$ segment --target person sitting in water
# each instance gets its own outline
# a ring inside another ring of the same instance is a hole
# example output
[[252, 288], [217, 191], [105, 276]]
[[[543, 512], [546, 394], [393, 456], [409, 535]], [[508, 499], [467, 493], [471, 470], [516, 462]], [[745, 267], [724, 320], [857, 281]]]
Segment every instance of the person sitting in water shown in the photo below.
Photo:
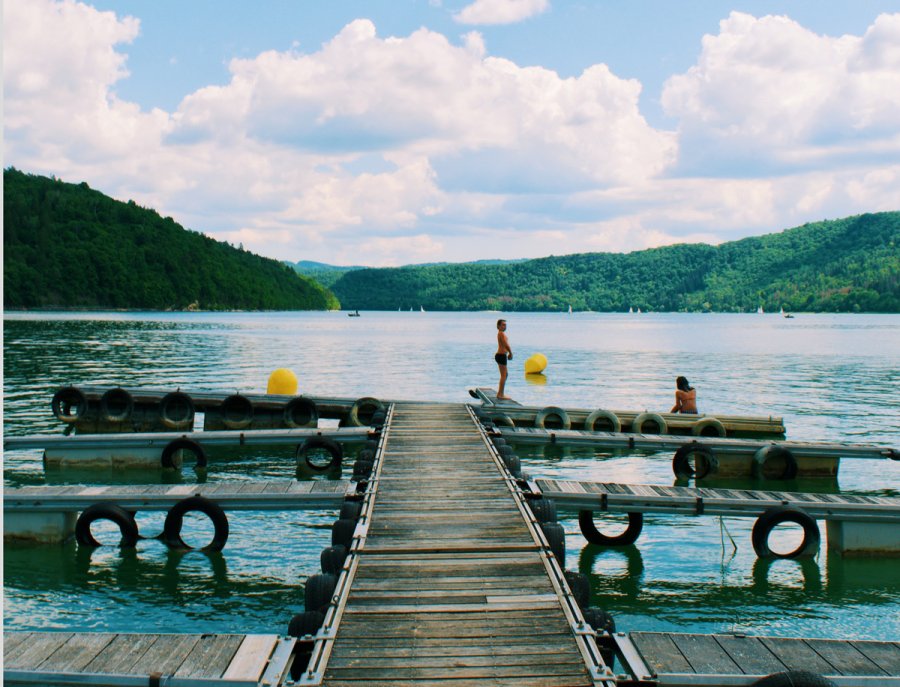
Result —
[[675, 404], [671, 410], [670, 413], [694, 414], [698, 414], [696, 399], [696, 389], [691, 387], [686, 377], [680, 375], [676, 380]]

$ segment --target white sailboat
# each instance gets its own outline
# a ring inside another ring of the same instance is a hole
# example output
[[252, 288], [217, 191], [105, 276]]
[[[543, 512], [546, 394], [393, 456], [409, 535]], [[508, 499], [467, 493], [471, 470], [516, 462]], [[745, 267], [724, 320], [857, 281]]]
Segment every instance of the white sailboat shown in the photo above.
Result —
[[629, 314], [633, 314], [634, 312], [632, 307], [629, 307], [629, 311], [628, 312]]
[[762, 305], [760, 305], [757, 310], [757, 314], [764, 314], [764, 311]]
[[420, 305], [420, 312], [424, 313], [425, 312], [424, 307]]
[[571, 314], [572, 314], [573, 310], [571, 305], [569, 305], [568, 308], [568, 313]]

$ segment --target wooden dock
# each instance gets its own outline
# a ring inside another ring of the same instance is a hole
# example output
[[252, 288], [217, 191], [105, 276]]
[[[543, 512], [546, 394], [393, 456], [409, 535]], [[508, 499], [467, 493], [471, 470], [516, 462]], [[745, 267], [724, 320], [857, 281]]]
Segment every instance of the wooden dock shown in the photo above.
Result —
[[298, 510], [340, 508], [345, 496], [355, 492], [355, 484], [345, 480], [230, 480], [200, 484], [165, 485], [161, 484], [89, 486], [78, 485], [32, 486], [3, 489], [3, 507], [4, 513], [78, 511], [97, 503], [113, 503], [130, 511], [165, 511], [183, 499], [198, 496], [208, 498], [227, 510]]
[[130, 687], [177, 685], [184, 687], [257, 687], [282, 684], [296, 640], [275, 635], [83, 633], [61, 632], [4, 632], [4, 685], [96, 685]]
[[717, 456], [751, 457], [761, 448], [773, 445], [789, 450], [795, 457], [815, 459], [820, 458], [889, 459], [900, 460], [900, 450], [883, 446], [830, 442], [766, 441], [723, 437], [685, 436], [575, 430], [552, 430], [533, 428], [519, 428], [497, 427], [501, 434], [511, 444], [557, 444], [563, 446], [586, 446], [618, 450], [675, 451], [684, 446], [695, 443], [708, 448]]
[[[725, 436], [779, 438], [785, 436], [784, 418], [777, 416], [742, 416], [711, 414], [680, 414], [665, 412], [652, 413], [665, 423], [667, 429], [661, 433], [688, 434], [699, 433], [703, 428], [712, 425]], [[482, 402], [482, 410], [485, 416], [511, 420], [517, 427], [532, 427], [545, 408], [534, 406], [524, 406], [515, 401], [497, 399], [495, 390], [488, 388], [477, 388], [470, 391], [470, 395]], [[646, 415], [648, 411], [606, 409], [616, 417], [623, 432], [632, 431], [632, 425], [641, 415]], [[597, 409], [562, 408], [573, 427], [584, 428], [585, 421]]]
[[794, 670], [806, 671], [825, 677], [839, 687], [895, 687], [900, 684], [900, 644], [894, 642], [758, 637], [739, 634], [699, 634], [632, 632], [614, 634], [613, 639], [628, 676], [617, 683], [626, 687], [637, 684], [661, 687], [734, 687], [751, 685], [764, 676]]
[[383, 450], [345, 570], [347, 591], [327, 616], [301, 684], [334, 686], [441, 685], [612, 685], [593, 640], [566, 586], [561, 572], [508, 474], [472, 415], [463, 405], [408, 406], [395, 404], [383, 441]]
[[900, 497], [883, 497], [856, 495], [733, 489], [678, 487], [538, 479], [532, 483], [534, 491], [555, 501], [558, 509], [600, 511], [618, 513], [629, 512], [757, 517], [770, 508], [789, 505], [801, 508], [811, 516], [819, 519], [900, 524]]

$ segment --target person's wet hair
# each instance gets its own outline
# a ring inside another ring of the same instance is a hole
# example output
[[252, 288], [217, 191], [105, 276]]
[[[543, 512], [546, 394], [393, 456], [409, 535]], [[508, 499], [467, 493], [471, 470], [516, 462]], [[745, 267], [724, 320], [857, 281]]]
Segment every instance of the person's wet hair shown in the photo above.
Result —
[[676, 380], [676, 384], [678, 389], [682, 391], [688, 391], [692, 389], [686, 377], [682, 376], [678, 376]]

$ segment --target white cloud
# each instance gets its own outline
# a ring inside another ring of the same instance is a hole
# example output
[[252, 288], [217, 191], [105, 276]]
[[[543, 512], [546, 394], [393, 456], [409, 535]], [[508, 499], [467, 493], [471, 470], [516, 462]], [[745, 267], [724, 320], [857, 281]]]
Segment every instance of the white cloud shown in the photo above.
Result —
[[477, 0], [452, 16], [458, 23], [482, 25], [503, 24], [516, 23], [545, 12], [549, 7], [549, 0]]
[[666, 83], [665, 108], [680, 121], [678, 133], [653, 129], [639, 112], [640, 82], [620, 78], [600, 63], [569, 79], [543, 67], [524, 67], [489, 53], [482, 35], [471, 31], [457, 44], [425, 27], [405, 37], [380, 37], [370, 20], [354, 20], [316, 52], [270, 51], [230, 62], [230, 81], [191, 92], [174, 112], [146, 111], [116, 96], [116, 85], [127, 76], [125, 49], [139, 37], [139, 22], [68, 0], [8, 0], [4, 3], [5, 161], [26, 171], [82, 181], [114, 197], [138, 201], [187, 226], [271, 257], [385, 265], [495, 257], [531, 257], [598, 250], [632, 250], [682, 241], [721, 241], [819, 219], [900, 207], [900, 15], [881, 15], [863, 36], [822, 37], [783, 17], [728, 16], [717, 35], [706, 37], [696, 66]]
[[669, 78], [661, 99], [668, 114], [679, 118], [686, 169], [720, 166], [805, 169], [846, 165], [848, 158], [900, 155], [900, 27], [900, 15], [880, 15], [864, 36], [821, 37], [785, 16], [754, 17], [736, 11], [720, 23], [719, 35], [705, 35], [699, 62], [686, 73]]

